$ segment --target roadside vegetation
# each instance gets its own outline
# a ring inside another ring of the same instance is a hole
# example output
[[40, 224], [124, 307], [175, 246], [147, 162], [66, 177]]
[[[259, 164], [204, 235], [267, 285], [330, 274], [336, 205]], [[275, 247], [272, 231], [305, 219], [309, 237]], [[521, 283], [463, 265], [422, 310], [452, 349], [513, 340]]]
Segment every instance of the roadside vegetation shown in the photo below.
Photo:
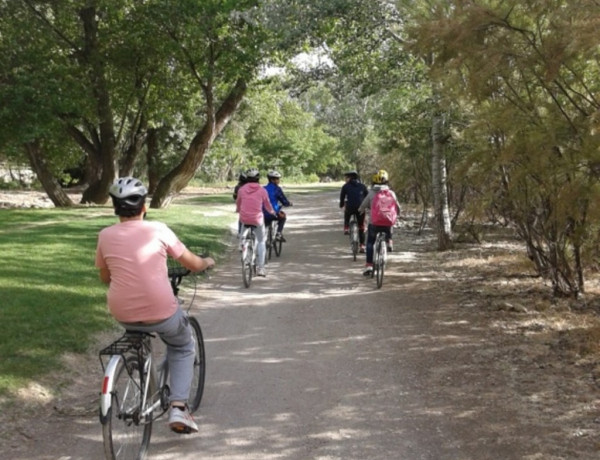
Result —
[[[3, 298], [0, 314], [0, 399], [7, 398], [11, 393], [61, 366], [61, 357], [68, 352], [81, 353], [87, 351], [95, 333], [115, 326], [106, 309], [106, 287], [99, 281], [94, 259], [97, 234], [102, 228], [117, 222], [111, 208], [94, 206], [65, 209], [23, 209], [1, 210], [3, 223], [0, 232], [0, 247], [3, 263], [0, 269], [0, 289]], [[218, 260], [228, 246], [231, 225], [237, 218], [231, 203], [231, 194], [209, 194], [190, 200], [183, 199], [166, 209], [150, 210], [146, 218], [166, 222], [191, 249], [210, 253]]]

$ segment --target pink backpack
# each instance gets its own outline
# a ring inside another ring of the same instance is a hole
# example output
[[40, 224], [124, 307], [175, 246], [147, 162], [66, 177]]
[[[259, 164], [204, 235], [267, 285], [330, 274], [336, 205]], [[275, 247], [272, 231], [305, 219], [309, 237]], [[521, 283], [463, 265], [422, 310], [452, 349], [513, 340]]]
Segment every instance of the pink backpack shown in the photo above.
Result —
[[396, 201], [390, 189], [382, 189], [374, 195], [371, 206], [371, 224], [378, 226], [392, 226], [396, 223], [397, 214]]

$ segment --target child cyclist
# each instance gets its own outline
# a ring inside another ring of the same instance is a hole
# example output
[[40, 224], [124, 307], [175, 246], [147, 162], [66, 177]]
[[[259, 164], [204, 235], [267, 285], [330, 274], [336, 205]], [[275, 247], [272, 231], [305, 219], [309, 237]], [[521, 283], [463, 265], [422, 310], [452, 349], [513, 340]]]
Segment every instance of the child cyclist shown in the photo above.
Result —
[[368, 194], [368, 189], [363, 183], [359, 181], [357, 172], [353, 170], [345, 173], [345, 178], [346, 182], [342, 187], [340, 193], [340, 202], [339, 206], [344, 209], [344, 234], [348, 235], [349, 229], [350, 216], [355, 215], [357, 220], [359, 231], [360, 252], [364, 252], [365, 248], [365, 224], [364, 226], [365, 217], [364, 213], [359, 213], [358, 210], [363, 201]]
[[388, 173], [384, 170], [379, 170], [373, 177], [373, 186], [366, 197], [360, 205], [359, 212], [363, 213], [370, 208], [370, 221], [368, 227], [368, 232], [366, 254], [366, 264], [362, 275], [370, 276], [373, 270], [373, 248], [377, 233], [381, 231], [385, 232], [388, 249], [391, 253], [393, 249], [392, 236], [392, 228], [400, 211], [400, 207], [396, 195], [388, 186]]
[[266, 273], [265, 268], [266, 236], [263, 213], [264, 208], [270, 215], [276, 216], [269, 199], [268, 193], [259, 183], [260, 175], [258, 169], [251, 169], [246, 172], [247, 183], [239, 189], [236, 201], [236, 210], [239, 214], [239, 219], [242, 224], [242, 233], [245, 226], [255, 226], [256, 238], [258, 243], [257, 252], [257, 276], [265, 277]]
[[286, 241], [282, 234], [286, 219], [286, 213], [280, 208], [292, 206], [294, 205], [288, 200], [279, 184], [282, 175], [277, 171], [272, 170], [267, 174], [268, 184], [264, 187], [268, 194], [270, 202], [277, 216], [273, 216], [265, 210], [264, 211], [265, 225], [267, 226], [274, 220], [278, 220], [275, 238], [284, 242]]
[[215, 265], [211, 257], [202, 258], [191, 252], [164, 223], [145, 221], [147, 188], [138, 180], [132, 177], [124, 177], [116, 180], [109, 190], [115, 213], [119, 218], [119, 222], [100, 231], [97, 244], [95, 263], [98, 268], [101, 281], [109, 285], [107, 297], [108, 308], [112, 316], [128, 330], [157, 333], [167, 346], [167, 356], [170, 373], [170, 403], [169, 426], [176, 433], [197, 433], [198, 428], [186, 405], [192, 384], [195, 347], [189, 322], [172, 291], [167, 272], [167, 255], [171, 256], [193, 272], [202, 271]]

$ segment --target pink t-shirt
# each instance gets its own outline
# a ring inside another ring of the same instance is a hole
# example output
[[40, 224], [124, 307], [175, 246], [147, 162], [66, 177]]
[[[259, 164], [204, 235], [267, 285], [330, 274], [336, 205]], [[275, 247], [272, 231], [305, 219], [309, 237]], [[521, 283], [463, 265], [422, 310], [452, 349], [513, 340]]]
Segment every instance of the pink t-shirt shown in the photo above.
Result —
[[274, 213], [267, 191], [260, 185], [260, 184], [252, 182], [244, 185], [239, 189], [236, 201], [236, 211], [239, 212], [239, 218], [242, 223], [248, 225], [261, 225], [264, 221], [262, 208], [266, 208], [267, 212]]
[[106, 268], [110, 271], [111, 279], [107, 297], [109, 310], [116, 320], [122, 322], [157, 322], [170, 317], [179, 306], [171, 288], [167, 271], [167, 254], [175, 258], [180, 258], [186, 247], [164, 223], [139, 220], [132, 220], [118, 223], [99, 232], [95, 263], [98, 268]]

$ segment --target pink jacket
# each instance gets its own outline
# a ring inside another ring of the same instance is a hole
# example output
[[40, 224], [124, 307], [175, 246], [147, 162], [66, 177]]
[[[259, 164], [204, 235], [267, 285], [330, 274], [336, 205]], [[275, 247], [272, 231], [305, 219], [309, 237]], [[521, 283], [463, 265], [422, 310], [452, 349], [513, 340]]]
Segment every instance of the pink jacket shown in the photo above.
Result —
[[272, 215], [274, 211], [269, 199], [268, 192], [258, 183], [252, 182], [246, 184], [239, 189], [236, 201], [236, 210], [240, 216], [240, 220], [243, 224], [250, 225], [261, 225], [263, 222], [263, 207]]

